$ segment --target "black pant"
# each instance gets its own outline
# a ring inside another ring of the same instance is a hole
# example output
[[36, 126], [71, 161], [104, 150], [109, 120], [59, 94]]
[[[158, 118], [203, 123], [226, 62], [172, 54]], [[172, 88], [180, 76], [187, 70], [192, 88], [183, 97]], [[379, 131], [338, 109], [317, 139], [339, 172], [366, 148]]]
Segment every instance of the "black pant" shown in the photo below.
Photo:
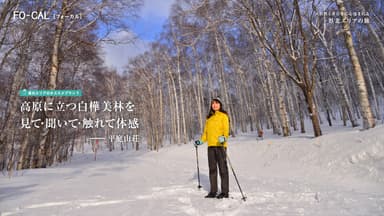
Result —
[[228, 193], [229, 191], [229, 180], [227, 164], [226, 155], [225, 150], [226, 152], [226, 148], [222, 147], [208, 147], [208, 155], [209, 171], [210, 185], [211, 187], [210, 192], [213, 193], [217, 193], [217, 167], [219, 167], [219, 171], [221, 180], [221, 192], [224, 193]]

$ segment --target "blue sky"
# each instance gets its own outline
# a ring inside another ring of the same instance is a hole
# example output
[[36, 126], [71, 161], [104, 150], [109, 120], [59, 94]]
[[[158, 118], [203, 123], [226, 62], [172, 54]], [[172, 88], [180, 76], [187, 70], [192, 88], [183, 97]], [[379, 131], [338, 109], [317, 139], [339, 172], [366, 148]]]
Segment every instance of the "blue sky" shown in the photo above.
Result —
[[130, 24], [132, 32], [123, 32], [119, 33], [114, 37], [118, 38], [122, 38], [131, 37], [133, 33], [139, 39], [133, 44], [122, 44], [118, 45], [106, 44], [103, 47], [105, 54], [104, 58], [107, 66], [116, 69], [120, 72], [124, 71], [124, 67], [127, 63], [129, 58], [133, 57], [142, 53], [148, 49], [148, 44], [156, 39], [160, 33], [163, 25], [168, 17], [171, 7], [175, 0], [144, 0], [144, 4], [139, 13], [139, 18], [134, 22]]
[[166, 19], [164, 17], [160, 17], [154, 18], [150, 16], [148, 16], [140, 19], [132, 25], [132, 31], [141, 39], [145, 41], [154, 41], [157, 37], [160, 32], [161, 32], [162, 26], [165, 22]]

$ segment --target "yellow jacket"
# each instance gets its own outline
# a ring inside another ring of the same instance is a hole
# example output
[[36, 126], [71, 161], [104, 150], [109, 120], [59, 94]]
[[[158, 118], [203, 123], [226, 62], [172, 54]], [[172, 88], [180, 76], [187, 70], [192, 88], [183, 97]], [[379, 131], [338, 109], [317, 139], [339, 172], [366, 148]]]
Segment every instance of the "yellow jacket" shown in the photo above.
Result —
[[[218, 137], [221, 136], [225, 136], [226, 140], [228, 140], [229, 134], [229, 120], [228, 115], [224, 113], [219, 111], [216, 111], [214, 115], [213, 115], [208, 119], [206, 120], [203, 134], [202, 135], [201, 140], [204, 142], [208, 142], [208, 146], [223, 146], [223, 144], [219, 144]], [[225, 147], [227, 147], [227, 142], [223, 142]]]

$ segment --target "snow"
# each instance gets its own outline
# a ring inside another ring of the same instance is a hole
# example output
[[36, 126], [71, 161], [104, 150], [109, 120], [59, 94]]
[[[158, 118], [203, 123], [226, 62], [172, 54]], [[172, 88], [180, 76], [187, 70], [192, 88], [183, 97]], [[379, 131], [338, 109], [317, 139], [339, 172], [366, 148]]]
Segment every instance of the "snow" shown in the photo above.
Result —
[[206, 146], [199, 147], [200, 178], [203, 188], [197, 189], [197, 179], [195, 150], [192, 144], [178, 145], [169, 145], [157, 152], [134, 151], [116, 152], [101, 151], [95, 162], [92, 152], [75, 154], [71, 161], [51, 168], [19, 171], [14, 177], [0, 176], [0, 215], [169, 215], [259, 215], [263, 216], [296, 215], [384, 215], [384, 126], [380, 125], [367, 131], [338, 126], [323, 129], [324, 136], [312, 139], [311, 134], [302, 134], [295, 132], [293, 136], [285, 138], [272, 135], [270, 131], [266, 131], [264, 140], [258, 140], [256, 133], [246, 133], [230, 139], [228, 154], [241, 186], [247, 198], [245, 202], [241, 200], [241, 195], [230, 168], [230, 199], [204, 199], [209, 189], [207, 154]]

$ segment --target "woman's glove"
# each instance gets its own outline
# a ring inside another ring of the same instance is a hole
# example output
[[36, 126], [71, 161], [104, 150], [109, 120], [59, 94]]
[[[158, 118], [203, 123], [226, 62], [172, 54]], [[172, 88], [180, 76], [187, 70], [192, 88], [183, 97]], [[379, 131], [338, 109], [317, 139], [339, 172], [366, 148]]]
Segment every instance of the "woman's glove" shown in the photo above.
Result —
[[225, 136], [219, 136], [218, 139], [219, 143], [222, 144], [226, 141], [226, 140]]
[[196, 140], [194, 143], [195, 148], [196, 147], [203, 144], [203, 141], [199, 140]]

